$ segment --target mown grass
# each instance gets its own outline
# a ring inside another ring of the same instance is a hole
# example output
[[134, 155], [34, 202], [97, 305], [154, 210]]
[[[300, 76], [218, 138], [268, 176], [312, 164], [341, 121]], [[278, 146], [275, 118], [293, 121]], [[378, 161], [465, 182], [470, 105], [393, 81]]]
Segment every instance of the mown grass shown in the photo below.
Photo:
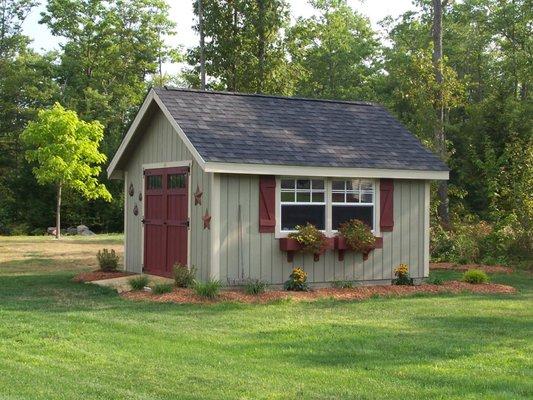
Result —
[[[492, 275], [491, 280], [515, 285], [521, 290], [515, 295], [447, 295], [401, 298], [381, 298], [360, 302], [343, 302], [328, 300], [307, 303], [283, 301], [265, 305], [222, 303], [211, 305], [182, 305], [126, 301], [108, 289], [70, 282], [78, 267], [43, 271], [35, 264], [11, 266], [7, 260], [0, 268], [0, 398], [35, 399], [426, 399], [528, 399], [533, 396], [532, 341], [533, 315], [533, 283], [530, 274]], [[452, 271], [436, 273], [447, 279], [456, 277]], [[79, 265], [75, 259], [69, 265]]]

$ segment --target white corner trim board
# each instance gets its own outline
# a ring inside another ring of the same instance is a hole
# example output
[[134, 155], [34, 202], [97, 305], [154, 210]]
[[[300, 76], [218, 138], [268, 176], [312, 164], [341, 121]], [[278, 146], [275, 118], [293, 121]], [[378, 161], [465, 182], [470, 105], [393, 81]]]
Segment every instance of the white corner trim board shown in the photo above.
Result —
[[151, 103], [155, 102], [191, 153], [194, 159], [204, 172], [213, 173], [271, 175], [280, 175], [318, 177], [348, 177], [371, 178], [411, 179], [434, 180], [449, 180], [449, 171], [437, 171], [367, 168], [326, 167], [254, 164], [215, 162], [206, 162], [188, 138], [154, 90], [150, 90], [140, 109], [107, 169], [108, 177], [112, 179], [119, 179], [123, 177], [122, 171], [116, 169], [118, 164], [139, 126]]

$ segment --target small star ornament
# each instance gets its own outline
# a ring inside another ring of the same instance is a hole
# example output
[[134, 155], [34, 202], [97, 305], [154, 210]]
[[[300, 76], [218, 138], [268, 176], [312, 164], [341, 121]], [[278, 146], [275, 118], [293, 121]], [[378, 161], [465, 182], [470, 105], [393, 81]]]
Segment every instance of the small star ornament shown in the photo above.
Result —
[[197, 188], [194, 194], [194, 204], [197, 205], [201, 205], [201, 200], [203, 192], [200, 189], [198, 185], [197, 184]]
[[206, 211], [203, 217], [202, 216], [203, 224], [203, 229], [210, 229], [210, 225], [211, 217], [209, 214], [207, 208]]

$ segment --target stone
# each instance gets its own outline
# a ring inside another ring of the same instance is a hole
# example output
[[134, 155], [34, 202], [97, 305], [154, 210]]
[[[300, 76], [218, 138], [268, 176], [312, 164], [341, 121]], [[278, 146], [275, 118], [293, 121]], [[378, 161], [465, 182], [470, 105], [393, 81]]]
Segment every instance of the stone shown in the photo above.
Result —
[[79, 235], [84, 236], [90, 236], [95, 235], [95, 233], [88, 229], [86, 230], [80, 232], [82, 233], [79, 233]]
[[90, 229], [86, 226], [84, 225], [79, 225], [75, 228], [77, 229], [77, 233], [81, 235], [83, 231], [87, 231]]
[[78, 231], [76, 227], [68, 227], [67, 230], [67, 234], [70, 235], [77, 235], [78, 233]]
[[48, 227], [47, 230], [47, 234], [56, 236], [56, 227]]

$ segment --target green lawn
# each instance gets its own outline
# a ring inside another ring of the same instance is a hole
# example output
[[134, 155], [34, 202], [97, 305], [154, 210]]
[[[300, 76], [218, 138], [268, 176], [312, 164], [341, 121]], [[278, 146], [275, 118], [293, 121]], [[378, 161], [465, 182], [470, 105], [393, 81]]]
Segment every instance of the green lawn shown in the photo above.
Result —
[[[446, 295], [348, 302], [324, 301], [309, 303], [286, 302], [264, 305], [223, 304], [190, 306], [126, 301], [110, 291], [89, 285], [71, 283], [70, 279], [76, 272], [87, 267], [76, 260], [89, 260], [95, 248], [119, 244], [120, 237], [100, 237], [86, 240], [66, 239], [62, 244], [43, 238], [0, 239], [0, 293], [0, 399], [384, 399], [531, 399], [533, 395], [533, 280], [531, 274], [493, 275], [491, 279], [520, 287], [520, 294], [505, 296], [473, 295]], [[54, 246], [77, 248], [70, 260], [64, 249], [53, 252]], [[442, 276], [453, 277], [453, 273], [445, 272]]]

